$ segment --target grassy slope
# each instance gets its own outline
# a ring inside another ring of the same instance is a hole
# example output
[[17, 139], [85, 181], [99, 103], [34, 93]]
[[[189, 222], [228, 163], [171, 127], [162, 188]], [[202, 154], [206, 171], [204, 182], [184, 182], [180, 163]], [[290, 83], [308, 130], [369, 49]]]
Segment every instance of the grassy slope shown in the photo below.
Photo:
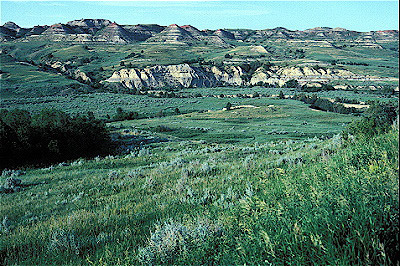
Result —
[[[178, 64], [188, 60], [202, 58], [206, 61], [229, 61], [224, 57], [226, 53], [233, 55], [232, 61], [250, 60], [269, 61], [275, 61], [279, 64], [297, 64], [317, 60], [317, 62], [330, 64], [332, 60], [336, 60], [345, 62], [366, 63], [371, 66], [348, 65], [341, 66], [361, 74], [368, 74], [382, 76], [398, 77], [398, 52], [387, 49], [378, 49], [359, 47], [338, 48], [309, 46], [302, 44], [269, 41], [250, 43], [235, 43], [235, 48], [222, 48], [211, 45], [205, 45], [199, 44], [192, 46], [173, 45], [169, 44], [140, 43], [124, 45], [94, 44], [82, 45], [83, 44], [53, 43], [33, 41], [28, 43], [20, 42], [11, 42], [2, 44], [2, 47], [7, 48], [11, 54], [20, 60], [32, 60], [37, 61], [52, 52], [54, 58], [65, 62], [79, 58], [90, 58], [94, 60], [89, 64], [80, 65], [83, 71], [97, 71], [100, 66], [105, 69], [104, 75], [110, 76], [113, 71], [120, 67], [120, 60], [127, 64], [131, 63], [135, 67], [143, 67], [158, 64]], [[302, 59], [295, 58], [288, 50], [304, 49], [306, 56]], [[271, 52], [264, 53], [255, 50], [254, 45], [261, 45]], [[132, 52], [138, 55], [134, 57], [128, 57]]]
[[53, 95], [69, 87], [73, 84], [79, 84], [78, 82], [67, 78], [59, 74], [41, 71], [35, 66], [15, 62], [15, 60], [7, 55], [1, 54], [0, 57], [1, 64], [0, 65], [0, 69], [3, 73], [1, 77], [1, 86], [0, 97], [7, 97], [11, 92], [20, 96], [33, 96], [38, 97], [44, 95]]
[[[366, 264], [384, 264], [396, 248], [398, 233], [398, 131], [365, 141], [345, 142], [338, 138], [322, 141], [316, 139], [302, 142], [290, 141], [249, 145], [216, 145], [196, 144], [188, 142], [159, 144], [150, 150], [152, 154], [134, 157], [106, 158], [48, 170], [29, 170], [23, 178], [23, 183], [32, 185], [15, 194], [0, 194], [0, 212], [0, 217], [8, 216], [10, 233], [0, 235], [0, 263], [19, 264], [71, 264], [132, 265], [139, 264], [138, 255], [145, 261], [155, 263], [193, 264], [212, 263], [221, 265], [258, 264], [336, 264], [343, 265]], [[200, 242], [190, 236], [201, 234]], [[149, 243], [150, 232], [155, 232]]]

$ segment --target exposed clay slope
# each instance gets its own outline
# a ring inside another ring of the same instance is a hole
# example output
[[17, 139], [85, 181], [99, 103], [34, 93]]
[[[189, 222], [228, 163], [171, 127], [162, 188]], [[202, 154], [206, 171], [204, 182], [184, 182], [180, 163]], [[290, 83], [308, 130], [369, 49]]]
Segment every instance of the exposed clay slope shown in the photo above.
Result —
[[137, 41], [132, 34], [121, 26], [116, 23], [112, 23], [107, 26], [98, 32], [95, 39], [98, 41], [103, 42], [121, 43], [119, 44], [127, 43]]
[[357, 75], [347, 70], [335, 69], [315, 68], [306, 66], [304, 67], [282, 67], [274, 66], [267, 69], [261, 67], [252, 73], [249, 78], [246, 72], [239, 66], [226, 66], [222, 67], [212, 66], [194, 67], [187, 64], [182, 64], [178, 65], [157, 66], [141, 69], [122, 69], [113, 73], [113, 75], [104, 82], [115, 82], [120, 83], [129, 88], [134, 88], [139, 89], [144, 87], [151, 88], [161, 88], [166, 86], [179, 87], [210, 87], [220, 85], [254, 85], [262, 83], [276, 85], [274, 84], [282, 85], [289, 80], [295, 79], [301, 84], [320, 82], [324, 83], [333, 80], [347, 79], [345, 80], [379, 79], [375, 77]]
[[146, 42], [168, 43], [173, 44], [186, 44], [196, 42], [196, 38], [193, 37], [192, 34], [176, 24], [172, 24], [167, 27], [161, 32], [153, 37], [149, 38]]
[[229, 39], [234, 40], [235, 38], [234, 34], [233, 34], [230, 32], [226, 31], [222, 29], [219, 29], [215, 31], [214, 34], [219, 37], [223, 39]]
[[103, 19], [82, 19], [80, 20], [76, 20], [67, 22], [67, 24], [75, 29], [79, 29], [83, 30], [84, 33], [94, 34], [99, 30], [113, 23], [109, 20]]
[[47, 36], [56, 35], [61, 35], [76, 34], [77, 32], [70, 26], [64, 24], [58, 23], [60, 24], [55, 24], [51, 26], [42, 33], [44, 35], [49, 35]]
[[131, 33], [134, 39], [138, 41], [144, 41], [153, 36], [154, 36], [164, 30], [165, 28], [166, 27], [154, 24], [139, 24], [137, 25], [129, 26], [124, 26], [124, 29]]

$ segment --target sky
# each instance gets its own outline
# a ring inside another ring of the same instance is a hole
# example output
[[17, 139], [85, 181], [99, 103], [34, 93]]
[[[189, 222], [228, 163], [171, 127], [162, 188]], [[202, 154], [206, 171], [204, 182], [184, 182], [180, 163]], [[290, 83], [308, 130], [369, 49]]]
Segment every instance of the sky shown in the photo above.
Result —
[[315, 27], [342, 27], [350, 30], [363, 31], [395, 29], [399, 29], [399, 1], [258, 1], [139, 1], [1, 1], [1, 25], [8, 21], [12, 21], [23, 27], [32, 27], [36, 25], [51, 25], [57, 23], [65, 23], [72, 20], [84, 18], [102, 18], [117, 22], [122, 25], [151, 24], [167, 25], [174, 24], [183, 25], [190, 24], [202, 30], [207, 29], [232, 28], [263, 29], [283, 27], [293, 30], [303, 30]]

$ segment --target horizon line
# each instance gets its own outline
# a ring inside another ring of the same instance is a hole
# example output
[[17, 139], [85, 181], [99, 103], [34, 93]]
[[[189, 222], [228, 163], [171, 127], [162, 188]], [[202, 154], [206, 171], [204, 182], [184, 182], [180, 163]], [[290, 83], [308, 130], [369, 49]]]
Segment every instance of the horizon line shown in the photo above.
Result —
[[[186, 26], [190, 26], [194, 27], [198, 29], [197, 27], [192, 24], [184, 24], [180, 25], [176, 23], [174, 23], [167, 25], [163, 25], [156, 23], [148, 23], [126, 24], [121, 24], [117, 22], [110, 19], [104, 18], [82, 18], [70, 20], [66, 22], [58, 22], [50, 25], [46, 24], [37, 24], [33, 26], [29, 27], [22, 27], [17, 23], [11, 20], [4, 22], [1, 26], [5, 25], [7, 23], [11, 22], [22, 28], [32, 28], [36, 26], [48, 26], [50, 27], [54, 25], [61, 24], [65, 25], [69, 22], [83, 20], [99, 20], [101, 19], [110, 21], [117, 24], [121, 26], [125, 26], [148, 25], [156, 25], [164, 27], [168, 27], [172, 25], [176, 25], [180, 27]], [[302, 30], [294, 29], [290, 29], [286, 27], [280, 26], [275, 26], [277, 27], [269, 28], [258, 29], [248, 28], [223, 28], [211, 29], [209, 28], [201, 29], [201, 31], [210, 30], [266, 30], [270, 30], [274, 29], [281, 28], [291, 31], [302, 31], [314, 29], [319, 28], [325, 28], [334, 30], [335, 29], [344, 29], [349, 31], [360, 32], [360, 33], [367, 32], [393, 31], [399, 31], [398, 29], [394, 29], [374, 30], [364, 31], [352, 30], [347, 28], [341, 27], [319, 26], [309, 28]], [[18, 0], [18, 2], [22, 2], [24, 0]], [[156, 0], [159, 1], [165, 1], [163, 0]], [[88, 1], [93, 1], [91, 0], [85, 0]], [[199, 0], [192, 0], [197, 1]], [[215, 1], [211, 0], [209, 1]], [[35, 1], [37, 0], [32, 0]]]

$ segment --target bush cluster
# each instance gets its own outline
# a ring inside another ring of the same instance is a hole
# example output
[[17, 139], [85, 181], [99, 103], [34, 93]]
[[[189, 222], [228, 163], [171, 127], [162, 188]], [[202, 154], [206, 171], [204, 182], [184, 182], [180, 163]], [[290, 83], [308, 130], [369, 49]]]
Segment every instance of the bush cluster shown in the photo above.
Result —
[[116, 121], [131, 120], [139, 118], [139, 114], [137, 112], [133, 112], [133, 111], [128, 112], [124, 110], [120, 107], [118, 107], [116, 111], [116, 113], [113, 118], [114, 121]]
[[147, 246], [139, 249], [138, 260], [144, 264], [157, 264], [174, 264], [178, 262], [180, 258], [188, 260], [196, 264], [203, 265], [205, 257], [215, 252], [220, 239], [223, 234], [223, 229], [218, 225], [211, 223], [208, 221], [200, 221], [189, 225], [185, 225], [172, 221], [156, 226], [156, 230], [152, 232]]
[[92, 114], [71, 116], [61, 111], [52, 109], [45, 109], [36, 115], [32, 115], [29, 111], [16, 109], [14, 110], [0, 110], [0, 168], [9, 168], [31, 164], [43, 164], [83, 157], [88, 157], [97, 155], [107, 151], [110, 144], [107, 131], [103, 122], [96, 120]]
[[317, 97], [314, 93], [312, 96], [308, 96], [304, 94], [298, 94], [300, 95], [294, 94], [293, 99], [302, 101], [303, 102], [309, 104], [311, 108], [324, 111], [328, 111], [337, 113], [346, 114], [355, 114], [363, 112], [363, 110], [358, 109], [354, 107], [346, 107], [342, 104], [340, 103], [332, 102], [328, 99], [321, 98]]
[[314, 86], [310, 86], [304, 85], [301, 87], [301, 91], [306, 92], [313, 92], [328, 91], [332, 91], [336, 89], [331, 85], [327, 84], [321, 84], [321, 86], [320, 87]]
[[398, 103], [393, 103], [371, 102], [369, 109], [365, 112], [364, 117], [360, 120], [355, 121], [351, 123], [348, 129], [348, 133], [359, 136], [362, 135], [369, 137], [375, 135], [388, 132], [390, 130], [396, 119], [398, 120]]

